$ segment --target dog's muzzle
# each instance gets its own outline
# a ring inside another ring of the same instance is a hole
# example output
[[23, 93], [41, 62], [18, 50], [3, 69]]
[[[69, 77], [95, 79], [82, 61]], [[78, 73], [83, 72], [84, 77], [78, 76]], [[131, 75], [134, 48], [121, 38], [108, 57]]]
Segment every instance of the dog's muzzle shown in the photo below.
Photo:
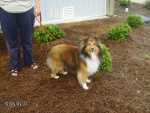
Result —
[[94, 52], [94, 48], [91, 48], [91, 52]]

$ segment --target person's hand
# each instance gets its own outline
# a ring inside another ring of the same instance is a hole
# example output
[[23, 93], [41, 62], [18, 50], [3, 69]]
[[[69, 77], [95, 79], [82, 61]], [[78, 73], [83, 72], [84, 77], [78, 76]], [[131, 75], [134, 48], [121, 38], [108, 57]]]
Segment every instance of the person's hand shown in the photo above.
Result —
[[34, 13], [35, 17], [40, 15], [41, 14], [41, 10], [40, 7], [35, 7], [34, 9]]

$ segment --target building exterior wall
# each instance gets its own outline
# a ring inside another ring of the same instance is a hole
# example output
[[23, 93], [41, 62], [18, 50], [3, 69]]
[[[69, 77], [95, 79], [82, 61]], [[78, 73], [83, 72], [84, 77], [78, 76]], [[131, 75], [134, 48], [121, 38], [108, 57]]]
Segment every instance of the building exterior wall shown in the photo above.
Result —
[[[43, 24], [52, 23], [56, 23], [67, 22], [71, 21], [84, 20], [89, 18], [105, 16], [106, 14], [106, 0], [41, 0], [42, 19], [42, 21]], [[37, 21], [36, 24], [38, 24]]]
[[[100, 18], [105, 16], [109, 8], [109, 12], [111, 10], [110, 7], [112, 2], [108, 2], [108, 0], [41, 0], [42, 24], [59, 23], [66, 23], [70, 22], [79, 21], [87, 20]], [[35, 26], [38, 26], [39, 24], [36, 19], [35, 24]], [[113, 1], [115, 0], [111, 0], [109, 1]], [[0, 26], [0, 30], [1, 32], [1, 28]], [[39, 17], [38, 18], [39, 20]]]

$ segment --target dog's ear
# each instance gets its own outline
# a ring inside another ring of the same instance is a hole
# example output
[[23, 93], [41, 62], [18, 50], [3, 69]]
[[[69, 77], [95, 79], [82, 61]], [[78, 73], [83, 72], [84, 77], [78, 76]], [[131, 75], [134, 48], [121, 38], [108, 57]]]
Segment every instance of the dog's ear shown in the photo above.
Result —
[[98, 40], [98, 38], [96, 37], [92, 37], [96, 40]]
[[80, 43], [79, 46], [85, 45], [85, 44], [89, 38], [85, 37], [86, 38], [82, 38]]
[[97, 43], [99, 47], [100, 46], [101, 48], [101, 44], [102, 44], [99, 38], [95, 37], [93, 37]]
[[89, 38], [88, 37], [84, 37], [81, 42], [84, 43], [86, 43]]
[[81, 42], [80, 43], [78, 49], [79, 47], [79, 54], [82, 54], [84, 49], [86, 45], [86, 43], [89, 38], [85, 37], [87, 38], [82, 38]]
[[93, 37], [97, 42], [101, 43], [100, 39], [97, 37]]
[[99, 55], [101, 58], [103, 54], [102, 49], [102, 44], [99, 38], [95, 37], [93, 37], [96, 41], [100, 50]]

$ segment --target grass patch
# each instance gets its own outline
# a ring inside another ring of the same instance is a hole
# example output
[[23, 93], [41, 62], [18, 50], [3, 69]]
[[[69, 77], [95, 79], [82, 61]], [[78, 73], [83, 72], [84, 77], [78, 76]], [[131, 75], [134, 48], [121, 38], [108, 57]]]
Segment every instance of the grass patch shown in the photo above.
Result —
[[146, 55], [142, 56], [142, 57], [146, 59], [150, 59], [150, 55]]

